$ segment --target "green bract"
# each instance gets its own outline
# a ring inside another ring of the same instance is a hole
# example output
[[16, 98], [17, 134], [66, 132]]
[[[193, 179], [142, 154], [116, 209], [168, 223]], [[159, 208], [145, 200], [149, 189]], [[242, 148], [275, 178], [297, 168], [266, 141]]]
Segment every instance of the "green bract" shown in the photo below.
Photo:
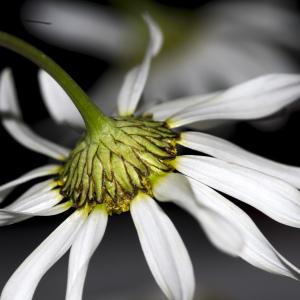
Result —
[[109, 214], [125, 212], [129, 210], [130, 203], [139, 191], [152, 195], [151, 181], [167, 172], [173, 169], [169, 162], [176, 157], [176, 143], [177, 135], [167, 127], [165, 123], [152, 121], [151, 119], [145, 119], [129, 117], [119, 117], [114, 119], [104, 128], [99, 128], [98, 135], [91, 137], [87, 133], [70, 154], [62, 168], [60, 177], [58, 181], [61, 186], [61, 193], [66, 197], [72, 200], [75, 207], [81, 207], [87, 205], [93, 208], [96, 204], [104, 203]]

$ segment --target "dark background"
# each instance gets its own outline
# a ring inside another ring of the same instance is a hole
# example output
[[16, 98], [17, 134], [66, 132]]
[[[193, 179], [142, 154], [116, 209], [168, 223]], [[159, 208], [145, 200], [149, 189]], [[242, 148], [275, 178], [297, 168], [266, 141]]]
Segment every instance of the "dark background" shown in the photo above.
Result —
[[[171, 204], [162, 206], [174, 222], [182, 236], [191, 254], [197, 279], [197, 299], [250, 299], [299, 299], [300, 285], [295, 281], [270, 274], [254, 268], [241, 260], [229, 257], [215, 249], [207, 240], [196, 222], [184, 212]], [[156, 285], [146, 264], [132, 223], [127, 213], [117, 217], [110, 218], [106, 234], [90, 265], [84, 299], [165, 299]], [[20, 19], [20, 11], [23, 1], [0, 1], [0, 29], [16, 35], [32, 43], [53, 58], [75, 78], [84, 89], [88, 89], [109, 64], [102, 60], [49, 45], [27, 33]], [[253, 152], [284, 163], [300, 166], [300, 146], [299, 141], [300, 112], [290, 113], [289, 119], [281, 128], [273, 132], [263, 132], [248, 123], [240, 122], [229, 137], [230, 140]], [[10, 275], [25, 258], [67, 215], [53, 217], [37, 218], [25, 222], [0, 229], [0, 288], [2, 288]], [[36, 78], [37, 69], [33, 64], [6, 50], [0, 49], [0, 70], [8, 66], [13, 69], [21, 105], [25, 121], [39, 131], [39, 123], [49, 116], [41, 100]], [[0, 171], [0, 185], [34, 168], [47, 163], [48, 159], [17, 144], [0, 125]], [[300, 236], [298, 230], [280, 225], [247, 206], [239, 203], [255, 220], [259, 227], [277, 249], [295, 264], [300, 266]], [[67, 256], [64, 256], [46, 275], [37, 289], [35, 299], [63, 299], [67, 273]], [[167, 5], [193, 9], [212, 1], [174, 1], [159, 1]], [[299, 65], [299, 56], [295, 53], [291, 53], [297, 65]]]

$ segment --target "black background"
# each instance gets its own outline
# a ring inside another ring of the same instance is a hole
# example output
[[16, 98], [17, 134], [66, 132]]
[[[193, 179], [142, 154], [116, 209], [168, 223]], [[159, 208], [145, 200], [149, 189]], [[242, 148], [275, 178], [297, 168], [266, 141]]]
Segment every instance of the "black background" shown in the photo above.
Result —
[[[209, 244], [196, 222], [185, 213], [172, 205], [162, 206], [175, 223], [191, 253], [197, 279], [197, 299], [283, 299], [299, 299], [300, 285], [290, 279], [275, 276], [254, 268], [240, 260], [229, 257], [219, 252]], [[135, 231], [129, 216], [126, 214], [110, 219], [105, 237], [90, 265], [85, 293], [87, 299], [164, 299], [151, 276], [143, 257]], [[35, 45], [53, 58], [74, 77], [84, 89], [88, 89], [108, 65], [105, 61], [51, 46], [43, 42], [26, 32], [20, 19], [20, 10], [23, 1], [0, 1], [0, 29], [16, 35]], [[284, 163], [300, 166], [300, 145], [299, 141], [300, 112], [293, 112], [284, 126], [274, 132], [263, 132], [248, 123], [240, 122], [229, 138], [236, 143], [253, 152]], [[0, 288], [2, 288], [10, 275], [24, 259], [67, 215], [47, 218], [36, 218], [25, 222], [0, 229]], [[0, 49], [0, 70], [8, 66], [13, 69], [21, 105], [25, 121], [39, 130], [37, 125], [49, 115], [42, 103], [36, 79], [37, 68], [31, 63], [9, 51]], [[33, 168], [47, 163], [48, 159], [19, 145], [0, 126], [0, 184], [10, 180]], [[300, 265], [300, 231], [277, 224], [250, 207], [240, 204], [255, 220], [262, 230], [279, 251], [297, 265]], [[67, 273], [67, 256], [66, 256], [50, 270], [39, 285], [35, 299], [63, 299]], [[210, 1], [183, 1], [159, 1], [171, 6], [196, 8]], [[299, 65], [299, 56], [293, 52], [295, 63]]]

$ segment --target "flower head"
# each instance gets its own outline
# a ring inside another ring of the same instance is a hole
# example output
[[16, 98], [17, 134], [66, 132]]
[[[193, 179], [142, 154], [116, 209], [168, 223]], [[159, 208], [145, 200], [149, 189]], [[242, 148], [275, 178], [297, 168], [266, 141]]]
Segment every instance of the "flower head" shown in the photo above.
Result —
[[[253, 206], [280, 223], [294, 227], [300, 227], [300, 194], [297, 190], [300, 186], [300, 169], [271, 161], [253, 154], [219, 138], [199, 132], [181, 132], [177, 129], [190, 123], [222, 119], [255, 119], [272, 114], [298, 98], [300, 94], [300, 75], [276, 74], [263, 76], [221, 92], [172, 101], [153, 107], [139, 116], [135, 114], [149, 71], [151, 60], [159, 51], [162, 41], [161, 33], [150, 17], [145, 16], [151, 39], [142, 64], [131, 70], [127, 75], [118, 97], [119, 115], [109, 118], [103, 117], [96, 109], [83, 120], [90, 126], [71, 152], [36, 135], [23, 123], [16, 97], [10, 70], [3, 71], [0, 82], [0, 110], [4, 113], [3, 124], [13, 137], [26, 147], [60, 161], [58, 165], [50, 165], [33, 170], [17, 179], [0, 187], [0, 202], [16, 186], [34, 178], [50, 177], [36, 184], [14, 202], [0, 210], [0, 225], [6, 225], [18, 222], [37, 215], [51, 215], [61, 213], [69, 209], [75, 210], [21, 265], [10, 278], [3, 290], [0, 300], [21, 299], [32, 299], [36, 287], [42, 277], [59, 258], [71, 248], [66, 299], [81, 299], [84, 282], [90, 258], [101, 241], [106, 228], [108, 216], [130, 211], [147, 262], [157, 283], [169, 299], [192, 299], [195, 287], [193, 269], [188, 253], [180, 236], [172, 222], [154, 200], [174, 202], [192, 214], [199, 222], [214, 245], [228, 254], [240, 257], [257, 267], [273, 273], [298, 279], [300, 271], [273, 248], [247, 214], [216, 191], [222, 192]], [[82, 121], [65, 92], [48, 73], [41, 71], [39, 77], [44, 96], [55, 119], [82, 126]], [[185, 147], [210, 155], [178, 155], [178, 147]]]
[[108, 134], [100, 135], [98, 139], [92, 139], [88, 136], [82, 139], [70, 154], [61, 170], [58, 180], [61, 187], [61, 192], [64, 196], [72, 201], [75, 207], [79, 208], [87, 205], [92, 208], [98, 204], [104, 203], [106, 210], [109, 214], [125, 212], [129, 210], [131, 200], [135, 198], [139, 192], [143, 192], [147, 194], [152, 194], [152, 181], [173, 169], [169, 162], [176, 157], [176, 133], [167, 128], [163, 122], [156, 122], [146, 118], [122, 117], [114, 118], [115, 123], [113, 129]]

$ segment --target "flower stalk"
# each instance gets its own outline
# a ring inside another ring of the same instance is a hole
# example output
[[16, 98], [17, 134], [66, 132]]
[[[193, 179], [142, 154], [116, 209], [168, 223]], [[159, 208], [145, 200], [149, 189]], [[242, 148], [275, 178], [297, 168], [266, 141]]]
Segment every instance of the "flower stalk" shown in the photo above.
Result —
[[16, 37], [5, 32], [0, 32], [0, 45], [13, 51], [25, 57], [43, 69], [53, 77], [65, 91], [68, 94], [72, 101], [79, 111], [84, 120], [88, 134], [92, 137], [98, 135], [99, 129], [111, 123], [111, 119], [103, 114], [103, 112], [92, 102], [88, 96], [67, 72], [62, 69], [59, 65], [41, 51], [24, 41]]

